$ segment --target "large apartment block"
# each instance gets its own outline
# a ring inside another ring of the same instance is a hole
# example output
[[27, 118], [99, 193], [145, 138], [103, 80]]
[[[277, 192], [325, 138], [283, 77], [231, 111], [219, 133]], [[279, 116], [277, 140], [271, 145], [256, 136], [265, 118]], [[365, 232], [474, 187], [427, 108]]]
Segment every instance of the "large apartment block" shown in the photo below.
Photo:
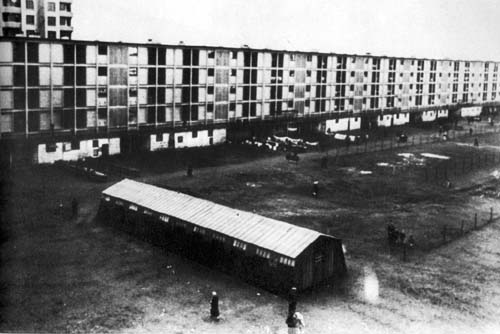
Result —
[[71, 39], [73, 30], [72, 23], [72, 0], [2, 0], [0, 7], [1, 16], [0, 25], [0, 36], [13, 37], [37, 37], [53, 39]]
[[[0, 131], [2, 140], [26, 140], [36, 143], [36, 162], [65, 159], [64, 152], [72, 159], [90, 154], [117, 153], [134, 145], [152, 149], [209, 145], [224, 141], [232, 130], [285, 122], [314, 122], [327, 131], [366, 129], [376, 126], [390, 126], [416, 121], [427, 121], [442, 117], [464, 105], [495, 108], [500, 104], [498, 89], [498, 62], [384, 57], [260, 49], [199, 46], [115, 43], [94, 41], [72, 41], [18, 38], [0, 41]], [[44, 155], [55, 151], [51, 158]]]

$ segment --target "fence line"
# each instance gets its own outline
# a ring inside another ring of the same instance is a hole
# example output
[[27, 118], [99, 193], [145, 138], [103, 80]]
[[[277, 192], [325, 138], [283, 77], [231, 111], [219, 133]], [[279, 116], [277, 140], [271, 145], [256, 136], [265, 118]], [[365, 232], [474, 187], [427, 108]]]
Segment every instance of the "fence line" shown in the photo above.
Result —
[[469, 130], [449, 130], [448, 132], [447, 139], [443, 139], [444, 132], [439, 135], [434, 134], [426, 135], [415, 135], [407, 137], [407, 142], [398, 142], [396, 137], [385, 138], [365, 141], [359, 144], [349, 143], [341, 147], [327, 149], [327, 155], [343, 156], [371, 152], [377, 152], [415, 146], [432, 143], [439, 143], [469, 136], [469, 137], [491, 133], [496, 133], [500, 132], [500, 126], [496, 125], [482, 125], [480, 126], [476, 126], [471, 135]]
[[[490, 207], [490, 211], [486, 213], [486, 218], [481, 219], [480, 215], [476, 211], [473, 216], [469, 221], [465, 220], [460, 220], [460, 227], [445, 225], [437, 232], [442, 235], [437, 244], [430, 244], [430, 248], [438, 247], [455, 240], [470, 232], [480, 229], [496, 221], [500, 220], [500, 215], [495, 217], [493, 207]], [[388, 234], [389, 253], [395, 255], [399, 255], [404, 262], [413, 255], [414, 249], [419, 242], [414, 240], [412, 235], [411, 237], [413, 241], [409, 242], [407, 237], [399, 243], [391, 245], [390, 237]]]

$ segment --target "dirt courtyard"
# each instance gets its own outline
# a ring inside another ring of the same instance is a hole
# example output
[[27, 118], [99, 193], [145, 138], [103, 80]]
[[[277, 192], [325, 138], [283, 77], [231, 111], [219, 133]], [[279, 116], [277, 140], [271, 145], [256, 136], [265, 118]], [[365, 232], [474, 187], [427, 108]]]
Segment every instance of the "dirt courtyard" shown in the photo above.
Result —
[[[173, 160], [172, 154], [152, 154], [147, 158], [119, 157], [112, 161], [141, 169], [141, 177], [136, 180], [178, 190], [223, 204], [332, 234], [344, 240], [349, 275], [342, 281], [336, 281], [300, 295], [297, 309], [304, 315], [307, 333], [500, 333], [500, 219], [487, 223], [492, 208], [496, 219], [500, 214], [500, 134], [481, 135], [479, 148], [474, 146], [471, 138], [340, 157], [329, 154], [327, 168], [319, 167], [324, 152], [303, 153], [298, 164], [286, 162], [282, 153], [264, 152], [239, 146], [214, 148], [208, 160], [199, 150], [193, 178], [188, 178], [183, 165]], [[0, 331], [94, 333], [117, 332], [151, 333], [286, 333], [285, 319], [287, 307], [285, 299], [112, 229], [95, 219], [101, 191], [119, 179], [104, 183], [94, 183], [53, 166], [36, 166], [11, 171], [4, 179], [2, 216], [4, 241], [1, 247], [1, 290]], [[385, 229], [389, 222], [415, 238], [416, 246], [404, 261], [401, 251], [389, 253]], [[219, 323], [208, 322], [210, 294], [214, 289], [220, 294], [222, 319]], [[78, 218], [71, 218], [70, 202], [75, 197], [81, 202]], [[314, 179], [320, 182], [320, 198], [311, 197], [311, 186]], [[448, 178], [440, 177], [444, 167]], [[477, 226], [474, 230], [474, 216], [477, 212]]]

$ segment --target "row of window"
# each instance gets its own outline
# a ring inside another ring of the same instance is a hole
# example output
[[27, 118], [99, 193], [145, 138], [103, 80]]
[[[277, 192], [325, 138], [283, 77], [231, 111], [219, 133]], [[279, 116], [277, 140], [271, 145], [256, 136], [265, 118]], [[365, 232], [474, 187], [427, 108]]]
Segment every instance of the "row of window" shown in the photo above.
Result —
[[[193, 50], [189, 49], [177, 50], [162, 48], [145, 48], [145, 53], [139, 53], [139, 47], [120, 46], [101, 44], [97, 44], [97, 56], [109, 56], [109, 60], [113, 63], [121, 64], [125, 64], [129, 63], [129, 59], [134, 59], [133, 62], [137, 62], [136, 58], [141, 58], [141, 64], [148, 65], [158, 65], [162, 66], [174, 64], [174, 59], [181, 58], [175, 63], [185, 66], [197, 66], [205, 64], [200, 61], [200, 50]], [[258, 66], [257, 59], [257, 52], [246, 51], [242, 52], [232, 51], [203, 51], [209, 61], [213, 59], [213, 65], [223, 67], [230, 67], [229, 59], [238, 59], [239, 52], [243, 54], [240, 65], [251, 68], [255, 68]], [[87, 46], [79, 44], [75, 45], [69, 44], [53, 45], [53, 48], [59, 47], [63, 49], [65, 63], [75, 63], [75, 53], [77, 63], [86, 64], [87, 55], [95, 57]], [[332, 68], [326, 68], [326, 56], [319, 56], [318, 54], [317, 59], [316, 70], [325, 71], [336, 68], [337, 70], [346, 71], [345, 61], [345, 57], [338, 57], [337, 65]], [[276, 62], [274, 56], [276, 55], [272, 52], [270, 61], [267, 65], [267, 67], [278, 69], [284, 67], [281, 60]], [[380, 60], [375, 58], [372, 62], [378, 65], [374, 65], [368, 70], [379, 73], [381, 69]], [[398, 72], [407, 71], [422, 73], [424, 68], [422, 64], [413, 70], [409, 67], [402, 69]], [[23, 43], [14, 43], [14, 52], [23, 53], [25, 48]], [[29, 52], [33, 53], [37, 52], [38, 44], [29, 42], [28, 44]], [[486, 72], [490, 70], [489, 63], [481, 63], [481, 67], [477, 72]], [[390, 59], [388, 71], [395, 71], [396, 59]], [[18, 55], [14, 54], [14, 61], [24, 61], [24, 55]], [[431, 61], [430, 71], [436, 73], [436, 61]], [[351, 76], [356, 71], [360, 72], [368, 73], [367, 68], [360, 68], [351, 72]], [[470, 71], [470, 62], [465, 62], [464, 72]], [[299, 58], [307, 58], [309, 63], [314, 56], [308, 54], [306, 57], [302, 56]], [[55, 18], [49, 18], [49, 25], [55, 25]], [[70, 25], [70, 21], [64, 19], [60, 25]], [[496, 74], [498, 71], [498, 64], [494, 63], [493, 70]], [[449, 62], [455, 65], [454, 70], [458, 73], [457, 66], [460, 62]], [[30, 60], [36, 62], [34, 55]], [[368, 62], [371, 58], [367, 58], [363, 61]], [[300, 66], [291, 65], [298, 69]], [[290, 58], [295, 59], [293, 53]], [[401, 60], [402, 65], [406, 60]], [[418, 59], [417, 63], [423, 62]], [[352, 58], [354, 63], [356, 58]], [[450, 72], [445, 70], [440, 72]], [[413, 59], [411, 63], [416, 62]]]
[[[295, 265], [295, 260], [284, 256], [280, 256], [278, 261], [281, 264], [294, 267]], [[267, 259], [271, 259], [271, 254], [269, 251], [256, 247], [256, 255]], [[233, 240], [233, 247], [237, 248], [244, 251], [247, 249], [247, 243], [237, 240]], [[193, 232], [198, 233], [202, 235], [207, 235], [207, 229], [197, 226], [193, 227]], [[225, 242], [226, 238], [222, 235], [214, 233], [213, 236], [217, 241]], [[138, 212], [138, 206], [133, 204], [129, 204], [129, 210]], [[165, 222], [169, 222], [169, 217], [164, 215], [160, 215], [159, 219]], [[116, 200], [115, 204], [120, 206], [124, 206], [124, 202], [120, 200]], [[105, 201], [110, 202], [110, 197], [104, 196]], [[148, 216], [152, 212], [144, 209], [144, 212], [148, 211]]]

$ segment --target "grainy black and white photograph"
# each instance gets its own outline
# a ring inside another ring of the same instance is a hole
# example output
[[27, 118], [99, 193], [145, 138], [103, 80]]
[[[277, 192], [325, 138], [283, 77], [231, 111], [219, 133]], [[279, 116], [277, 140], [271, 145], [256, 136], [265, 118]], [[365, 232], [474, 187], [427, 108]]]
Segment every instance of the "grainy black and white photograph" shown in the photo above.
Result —
[[332, 334], [397, 334], [500, 333], [500, 5], [498, 0], [96, 0], [0, 0], [0, 333]]

